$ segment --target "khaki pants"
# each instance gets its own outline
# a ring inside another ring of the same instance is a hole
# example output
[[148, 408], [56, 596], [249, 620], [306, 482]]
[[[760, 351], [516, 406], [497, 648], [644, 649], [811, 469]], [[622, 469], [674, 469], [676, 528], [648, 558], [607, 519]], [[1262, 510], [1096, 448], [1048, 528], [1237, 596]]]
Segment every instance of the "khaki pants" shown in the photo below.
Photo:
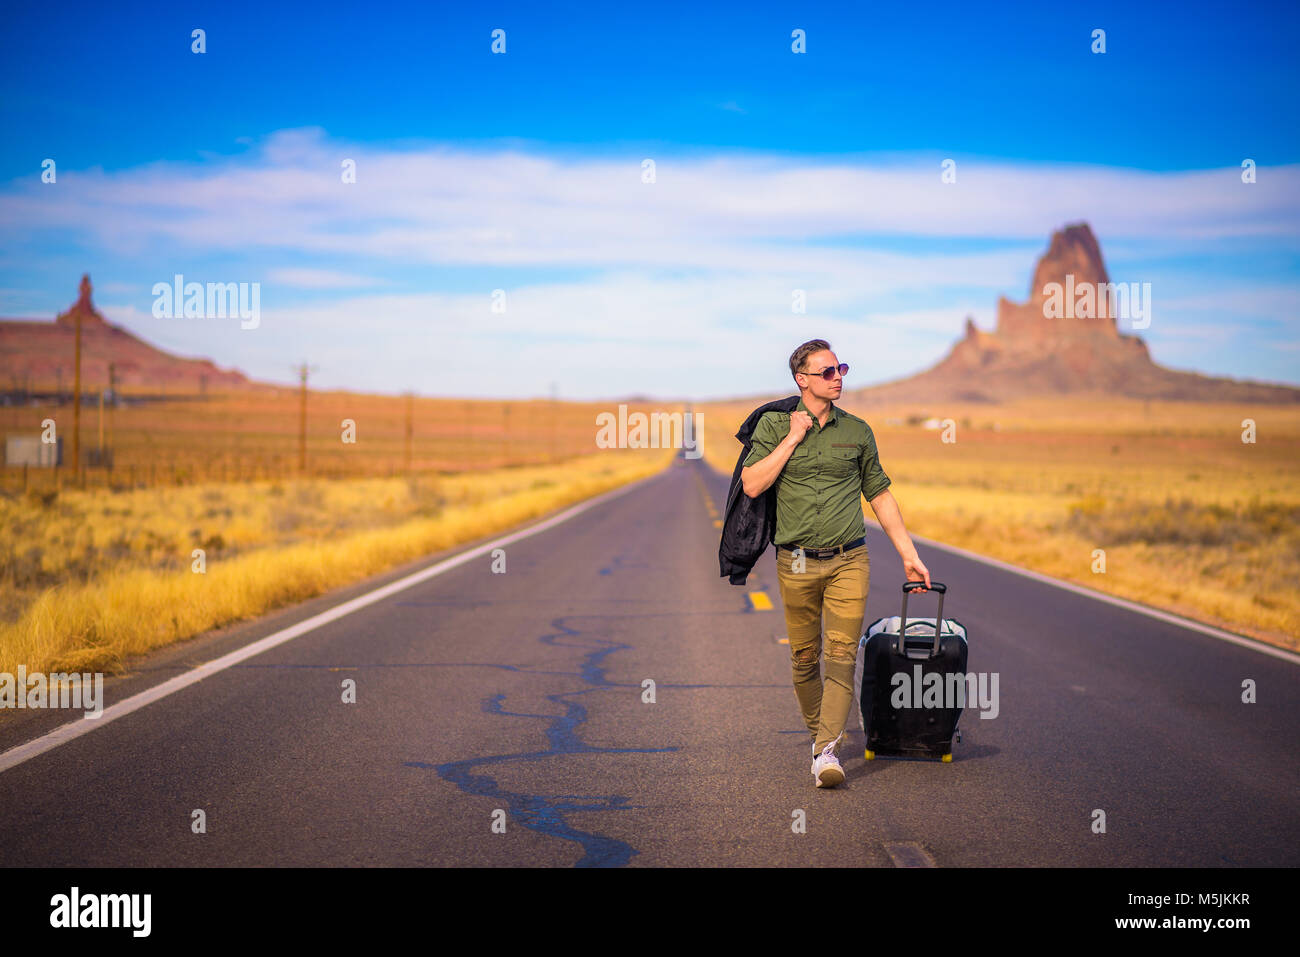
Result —
[[[807, 727], [815, 738], [814, 753], [819, 753], [826, 745], [840, 742], [854, 699], [853, 680], [869, 585], [870, 561], [865, 543], [850, 551], [824, 560], [803, 556], [803, 571], [794, 571], [796, 554], [784, 548], [776, 549], [777, 572], [789, 640], [795, 693]], [[823, 650], [822, 633], [823, 614], [825, 618], [825, 680], [820, 675], [819, 658]]]

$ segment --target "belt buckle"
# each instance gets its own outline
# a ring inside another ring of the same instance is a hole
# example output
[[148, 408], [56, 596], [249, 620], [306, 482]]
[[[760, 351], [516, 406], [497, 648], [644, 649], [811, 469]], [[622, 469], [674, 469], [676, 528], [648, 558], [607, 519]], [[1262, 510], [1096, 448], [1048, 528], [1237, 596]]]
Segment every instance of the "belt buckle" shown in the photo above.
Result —
[[791, 546], [789, 550], [793, 552], [801, 550], [806, 557], [811, 557], [818, 560], [824, 560], [833, 557], [837, 554], [842, 555], [844, 546], [840, 546], [823, 548], [814, 548], [799, 546]]

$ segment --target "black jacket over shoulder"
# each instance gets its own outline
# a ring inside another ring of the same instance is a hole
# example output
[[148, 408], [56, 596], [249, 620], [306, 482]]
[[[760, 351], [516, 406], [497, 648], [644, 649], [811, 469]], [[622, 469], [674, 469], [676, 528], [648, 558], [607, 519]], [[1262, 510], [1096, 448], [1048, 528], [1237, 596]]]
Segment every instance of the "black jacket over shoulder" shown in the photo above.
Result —
[[795, 395], [768, 403], [754, 410], [747, 418], [735, 436], [743, 446], [734, 469], [727, 502], [719, 551], [720, 575], [728, 578], [732, 585], [744, 585], [749, 572], [774, 541], [776, 526], [776, 482], [757, 498], [751, 498], [744, 493], [740, 477], [744, 462], [751, 449], [752, 437], [759, 420], [768, 411], [793, 412], [801, 397]]

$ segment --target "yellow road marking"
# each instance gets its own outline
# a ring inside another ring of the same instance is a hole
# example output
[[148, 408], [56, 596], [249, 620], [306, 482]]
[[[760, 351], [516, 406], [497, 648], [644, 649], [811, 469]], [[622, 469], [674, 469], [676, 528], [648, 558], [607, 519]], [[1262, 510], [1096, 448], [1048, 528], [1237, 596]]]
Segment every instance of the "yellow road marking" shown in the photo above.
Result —
[[769, 597], [762, 591], [748, 593], [754, 610], [772, 610], [773, 606]]

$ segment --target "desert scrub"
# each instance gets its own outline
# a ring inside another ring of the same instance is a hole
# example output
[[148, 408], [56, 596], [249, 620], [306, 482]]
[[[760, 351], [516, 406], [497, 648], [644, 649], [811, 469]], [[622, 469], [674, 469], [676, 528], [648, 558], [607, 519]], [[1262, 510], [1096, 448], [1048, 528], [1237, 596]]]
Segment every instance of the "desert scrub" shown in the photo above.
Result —
[[[5, 502], [5, 534], [0, 543], [9, 578], [0, 581], [0, 598], [7, 604], [0, 618], [0, 671], [12, 671], [21, 663], [33, 670], [116, 668], [126, 657], [338, 587], [430, 553], [510, 527], [669, 467], [673, 449], [605, 451], [563, 463], [444, 478], [313, 480], [308, 483], [282, 482], [284, 495], [273, 495], [257, 483], [230, 486], [221, 494], [201, 487], [62, 494], [58, 508]], [[19, 527], [45, 540], [36, 554], [7, 530]], [[190, 572], [193, 548], [207, 549], [205, 574]], [[292, 532], [285, 532], [278, 519], [288, 509], [296, 516]], [[111, 522], [104, 514], [105, 495], [125, 496], [113, 504]], [[228, 508], [236, 521], [205, 521], [212, 512], [223, 516]], [[531, 488], [539, 478], [548, 483], [546, 488]]]
[[1202, 504], [1187, 498], [1171, 498], [1162, 503], [1136, 502], [1086, 508], [1073, 504], [1063, 527], [1068, 531], [1099, 543], [1124, 544], [1140, 542], [1148, 544], [1181, 544], [1195, 546], [1230, 545], [1259, 545], [1278, 537], [1293, 541], [1300, 551], [1300, 506], [1288, 503], [1266, 503], [1256, 500], [1245, 505], [1229, 506], [1216, 503]]

